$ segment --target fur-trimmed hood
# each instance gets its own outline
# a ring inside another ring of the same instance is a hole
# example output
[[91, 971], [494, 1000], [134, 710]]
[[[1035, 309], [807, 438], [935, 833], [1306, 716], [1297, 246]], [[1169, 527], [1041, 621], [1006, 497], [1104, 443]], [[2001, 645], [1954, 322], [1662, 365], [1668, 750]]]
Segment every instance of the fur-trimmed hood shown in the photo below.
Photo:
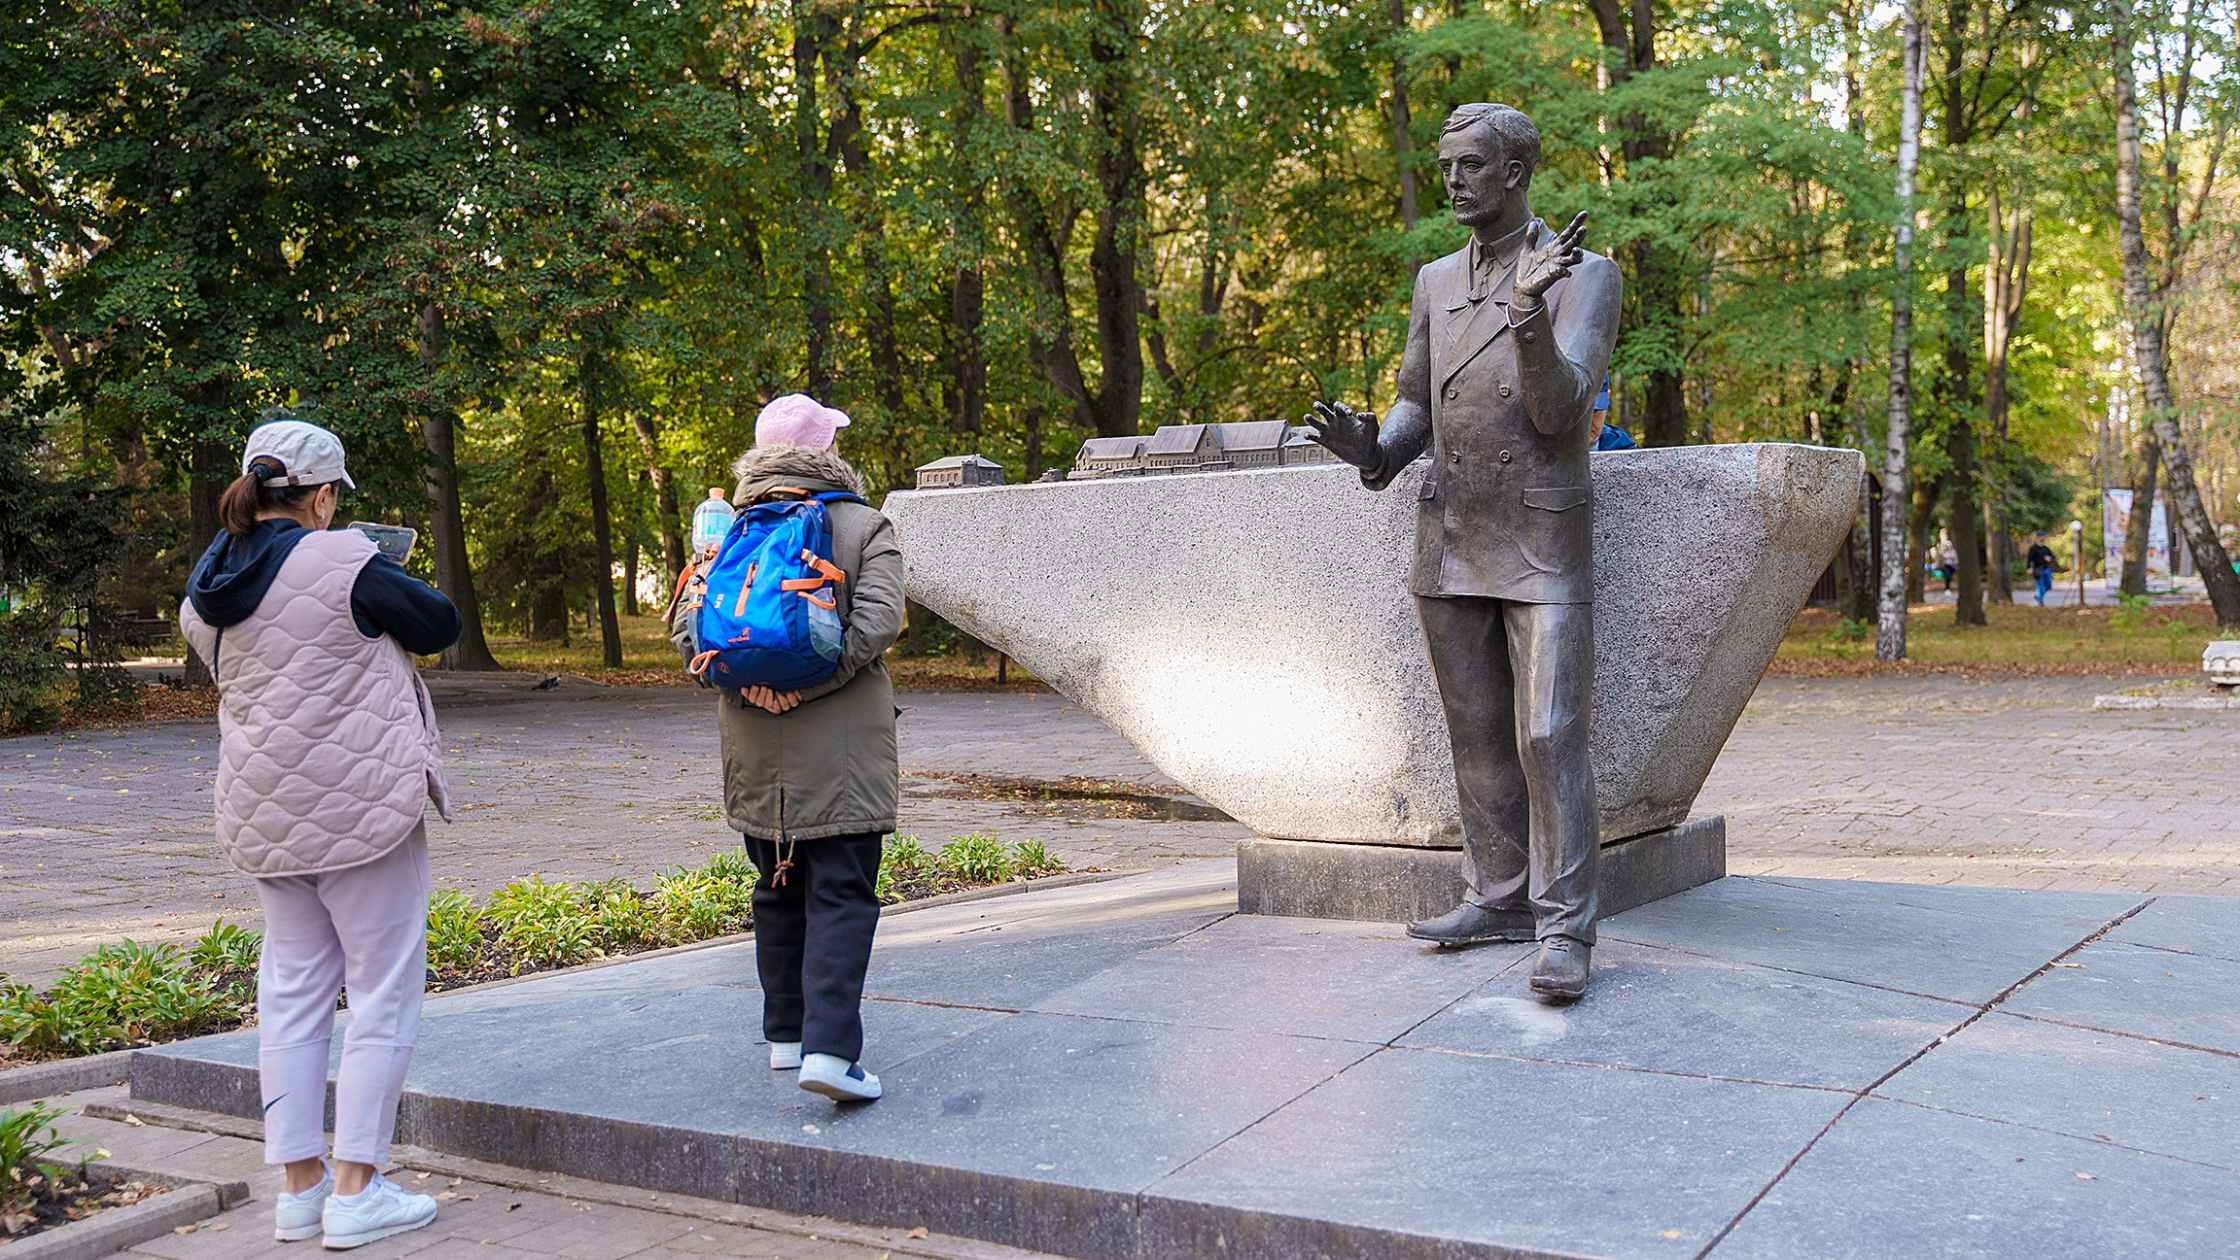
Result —
[[860, 495], [864, 494], [862, 476], [834, 450], [780, 445], [750, 447], [732, 466], [737, 482], [732, 502], [742, 507], [768, 496], [773, 489], [783, 486], [818, 492], [841, 490]]

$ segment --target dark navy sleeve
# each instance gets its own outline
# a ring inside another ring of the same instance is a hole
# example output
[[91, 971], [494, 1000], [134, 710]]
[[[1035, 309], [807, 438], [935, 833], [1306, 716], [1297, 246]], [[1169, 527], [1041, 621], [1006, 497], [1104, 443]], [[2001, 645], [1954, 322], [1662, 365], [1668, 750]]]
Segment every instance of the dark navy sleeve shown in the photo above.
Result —
[[428, 655], [443, 651], [457, 641], [463, 628], [459, 615], [447, 597], [431, 586], [409, 575], [398, 563], [378, 554], [362, 568], [352, 590], [351, 607], [357, 628], [368, 638], [390, 635], [411, 654]]

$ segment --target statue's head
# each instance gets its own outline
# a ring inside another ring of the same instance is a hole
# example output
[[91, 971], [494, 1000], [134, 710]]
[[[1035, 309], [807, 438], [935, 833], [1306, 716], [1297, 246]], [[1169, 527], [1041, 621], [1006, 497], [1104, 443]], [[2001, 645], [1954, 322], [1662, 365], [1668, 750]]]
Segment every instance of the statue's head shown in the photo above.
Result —
[[1538, 128], [1526, 114], [1505, 104], [1477, 103], [1458, 106], [1448, 117], [1442, 129], [1437, 163], [1458, 223], [1472, 227], [1498, 222], [1511, 200], [1523, 204], [1532, 173], [1540, 157], [1541, 142]]

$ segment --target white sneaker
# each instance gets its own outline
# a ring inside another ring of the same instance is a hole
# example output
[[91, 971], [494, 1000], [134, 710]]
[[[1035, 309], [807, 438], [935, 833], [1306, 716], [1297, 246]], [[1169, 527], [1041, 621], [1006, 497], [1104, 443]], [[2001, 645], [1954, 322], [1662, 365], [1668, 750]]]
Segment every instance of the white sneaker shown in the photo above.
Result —
[[882, 1088], [878, 1077], [837, 1056], [813, 1053], [806, 1056], [800, 1070], [799, 1088], [842, 1102], [867, 1102], [882, 1097]]
[[275, 1198], [275, 1239], [282, 1242], [299, 1241], [319, 1236], [323, 1231], [321, 1210], [335, 1188], [331, 1167], [323, 1173], [322, 1180], [315, 1186], [298, 1194], [281, 1190]]
[[769, 1042], [769, 1060], [771, 1069], [775, 1071], [787, 1071], [800, 1069], [803, 1061], [801, 1042]]
[[377, 1173], [363, 1192], [352, 1196], [335, 1195], [327, 1199], [323, 1213], [324, 1248], [331, 1250], [346, 1250], [417, 1229], [434, 1222], [438, 1210], [436, 1201], [430, 1196], [406, 1193]]

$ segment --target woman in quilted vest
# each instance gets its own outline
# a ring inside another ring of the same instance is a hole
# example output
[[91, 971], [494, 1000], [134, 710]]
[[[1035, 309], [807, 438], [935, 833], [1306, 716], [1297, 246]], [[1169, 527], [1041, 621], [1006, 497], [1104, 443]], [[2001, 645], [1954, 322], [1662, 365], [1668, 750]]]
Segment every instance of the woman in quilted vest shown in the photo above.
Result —
[[[427, 1225], [438, 1210], [432, 1197], [406, 1193], [380, 1176], [416, 1034], [425, 982], [425, 927], [430, 877], [423, 818], [430, 801], [448, 818], [437, 727], [412, 657], [444, 650], [460, 633], [459, 617], [445, 596], [411, 577], [361, 532], [330, 529], [340, 488], [353, 488], [336, 435], [298, 419], [263, 424], [249, 438], [241, 477], [226, 488], [218, 508], [223, 529], [192, 572], [180, 619], [190, 644], [217, 681], [222, 740], [216, 787], [217, 839], [234, 865], [256, 879], [266, 923], [257, 1000], [266, 1161], [286, 1166], [285, 1194], [277, 1195], [275, 1233], [283, 1241], [323, 1236], [327, 1249], [347, 1249]], [[350, 1015], [335, 1084], [334, 1168], [324, 1165], [323, 1115], [337, 992], [346, 990]]]

